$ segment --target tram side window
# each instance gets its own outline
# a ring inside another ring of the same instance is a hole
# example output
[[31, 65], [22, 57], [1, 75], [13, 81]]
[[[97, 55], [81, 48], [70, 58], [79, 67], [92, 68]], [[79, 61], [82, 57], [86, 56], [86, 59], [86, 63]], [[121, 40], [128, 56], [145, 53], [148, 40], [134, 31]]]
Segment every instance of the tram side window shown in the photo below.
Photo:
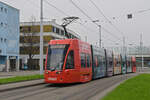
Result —
[[94, 62], [93, 63], [94, 67], [98, 67], [98, 57], [96, 56], [94, 56]]
[[102, 60], [100, 55], [98, 55], [97, 59], [98, 57], [98, 66], [96, 67], [100, 67], [102, 64]]
[[125, 66], [125, 62], [123, 61], [122, 60], [122, 65]]
[[66, 65], [66, 69], [74, 69], [74, 52], [72, 51], [70, 51], [67, 58]]
[[112, 68], [113, 64], [113, 61], [110, 61], [110, 65]]
[[106, 62], [105, 57], [102, 57], [103, 61], [103, 66], [107, 65], [106, 64]]
[[118, 63], [119, 63], [117, 59], [116, 61], [116, 65], [118, 68]]
[[86, 57], [84, 53], [82, 53], [80, 54], [81, 62], [81, 67], [84, 68], [86, 67], [86, 62], [85, 64], [86, 58]]
[[130, 61], [128, 61], [128, 66], [130, 66]]
[[109, 67], [112, 67], [113, 63], [111, 58], [109, 58]]
[[115, 59], [114, 62], [115, 67], [117, 67], [117, 59]]
[[121, 63], [119, 60], [118, 63], [119, 68]]
[[134, 62], [132, 62], [132, 66], [136, 66], [136, 63]]
[[120, 62], [117, 58], [117, 67], [121, 66], [120, 65]]
[[90, 67], [91, 63], [90, 59], [90, 55], [88, 53], [87, 56], [87, 67]]
[[128, 61], [126, 63], [128, 68], [129, 64]]

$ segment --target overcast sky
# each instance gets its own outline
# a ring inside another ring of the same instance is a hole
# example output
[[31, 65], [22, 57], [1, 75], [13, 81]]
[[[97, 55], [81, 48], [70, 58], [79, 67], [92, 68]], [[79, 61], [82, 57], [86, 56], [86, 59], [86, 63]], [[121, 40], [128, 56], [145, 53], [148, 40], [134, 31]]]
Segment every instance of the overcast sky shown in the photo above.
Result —
[[[111, 22], [112, 24], [106, 20], [98, 10], [90, 1], [91, 0], [72, 0], [78, 6], [89, 16], [94, 20], [99, 20], [98, 25], [99, 23], [102, 27], [102, 41], [104, 46], [115, 46], [116, 42], [122, 45], [123, 42], [118, 38], [122, 39], [124, 35], [126, 39], [126, 44], [134, 44], [139, 45], [140, 40], [140, 36], [141, 32], [143, 35], [143, 39], [144, 45], [149, 46], [150, 46], [150, 10], [140, 13], [140, 11], [150, 9], [150, 0], [92, 0], [96, 5]], [[92, 44], [96, 44], [97, 41], [98, 43], [99, 36], [99, 32], [98, 27], [94, 24], [78, 9], [70, 2], [71, 0], [44, 0], [44, 16], [45, 20], [57, 19], [57, 23], [61, 24], [62, 23], [61, 19], [67, 16], [65, 14], [72, 16], [76, 16], [80, 18], [81, 19], [77, 22], [68, 26], [71, 29], [77, 33], [82, 37], [82, 40], [85, 40], [85, 36], [87, 36], [88, 42]], [[38, 21], [40, 17], [40, 0], [0, 0], [18, 9], [20, 9], [20, 21], [30, 21], [31, 17], [31, 16], [35, 16]], [[66, 13], [64, 14], [55, 9], [54, 7], [50, 6], [51, 3], [53, 5], [62, 11]], [[131, 19], [127, 19], [127, 14], [129, 14], [131, 13], [133, 14], [133, 18]], [[105, 29], [110, 32], [111, 33], [109, 33], [103, 30]], [[50, 4], [46, 3], [48, 1]]]

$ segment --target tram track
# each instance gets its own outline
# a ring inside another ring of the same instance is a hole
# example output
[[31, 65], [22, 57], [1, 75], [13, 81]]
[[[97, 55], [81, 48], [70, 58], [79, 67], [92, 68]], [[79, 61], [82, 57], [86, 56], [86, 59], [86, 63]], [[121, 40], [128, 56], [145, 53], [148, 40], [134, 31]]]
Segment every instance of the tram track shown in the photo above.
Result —
[[127, 79], [131, 77], [135, 76], [135, 74], [129, 74], [127, 75], [120, 75], [112, 77], [104, 78], [95, 80], [87, 83], [79, 84], [63, 85], [45, 84], [37, 86], [30, 87], [26, 88], [9, 91], [1, 93], [0, 94], [0, 100], [91, 100], [91, 98], [117, 83]]
[[117, 83], [127, 78], [124, 77], [124, 79], [121, 75], [121, 77], [118, 78], [120, 79], [117, 79], [113, 77], [108, 77], [112, 79], [113, 80], [109, 80], [108, 78], [101, 79], [103, 80], [100, 84], [96, 83], [95, 83], [91, 85], [91, 84], [85, 88], [81, 90], [74, 93], [70, 94], [67, 96], [61, 99], [62, 100], [90, 100], [90, 98], [94, 96], [100, 92], [101, 91], [103, 91], [109, 87], [115, 84], [116, 83]]

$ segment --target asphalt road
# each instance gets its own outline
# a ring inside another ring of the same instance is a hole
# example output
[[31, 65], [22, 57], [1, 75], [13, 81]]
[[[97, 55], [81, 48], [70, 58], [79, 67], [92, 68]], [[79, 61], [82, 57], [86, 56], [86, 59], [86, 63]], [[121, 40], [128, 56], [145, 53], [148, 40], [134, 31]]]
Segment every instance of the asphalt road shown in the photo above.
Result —
[[112, 77], [105, 78], [99, 79], [86, 83], [82, 84], [78, 84], [62, 85], [46, 84], [30, 87], [19, 89], [14, 90], [10, 91], [1, 92], [0, 95], [0, 100], [92, 100], [92, 97], [99, 96], [99, 94], [103, 92], [107, 89], [111, 87], [117, 83], [132, 77], [138, 74], [128, 74], [126, 75], [120, 75]]

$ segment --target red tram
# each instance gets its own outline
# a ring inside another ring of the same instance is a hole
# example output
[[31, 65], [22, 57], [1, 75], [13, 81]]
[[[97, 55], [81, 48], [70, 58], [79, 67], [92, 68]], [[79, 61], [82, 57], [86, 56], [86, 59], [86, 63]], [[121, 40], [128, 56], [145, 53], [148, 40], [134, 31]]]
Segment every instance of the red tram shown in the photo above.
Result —
[[92, 78], [92, 65], [91, 60], [92, 62], [91, 55], [91, 47], [89, 44], [76, 39], [68, 39], [64, 40], [54, 40], [50, 41], [47, 53], [47, 56], [45, 70], [45, 82], [48, 83], [68, 83], [83, 82], [87, 82], [91, 80]]
[[136, 58], [132, 56], [131, 58], [132, 66], [132, 72], [136, 72]]
[[[49, 45], [47, 51], [47, 55], [46, 59], [44, 77], [45, 75], [45, 82], [48, 83], [70, 83], [87, 82], [92, 80], [93, 79], [120, 74], [121, 74], [121, 70], [122, 66], [121, 58], [120, 54], [113, 56], [112, 52], [109, 52], [106, 50], [105, 49], [94, 46], [82, 41], [77, 39], [66, 39], [64, 40], [51, 40], [49, 43]], [[133, 72], [136, 72], [136, 67], [135, 63], [136, 61], [134, 57], [132, 57], [132, 67]], [[126, 60], [126, 62], [130, 62], [128, 61]]]

